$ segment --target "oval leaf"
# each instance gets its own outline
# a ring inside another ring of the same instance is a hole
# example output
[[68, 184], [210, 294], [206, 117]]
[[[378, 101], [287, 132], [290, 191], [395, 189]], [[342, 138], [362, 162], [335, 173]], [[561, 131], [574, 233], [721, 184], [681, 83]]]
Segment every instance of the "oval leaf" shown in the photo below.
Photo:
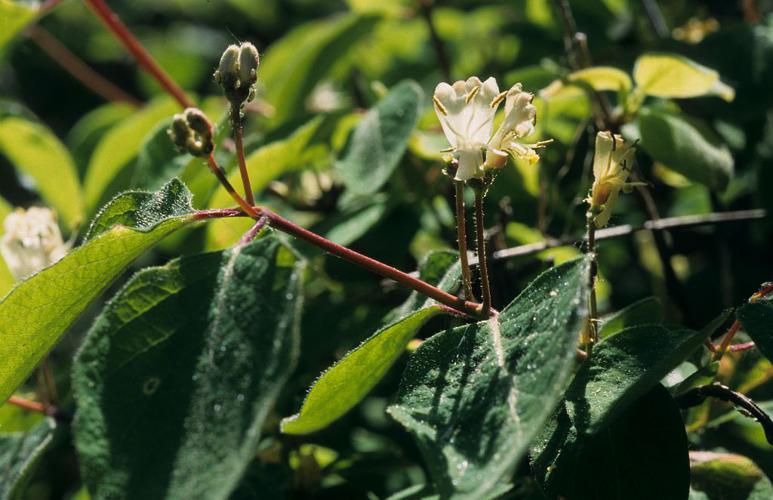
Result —
[[403, 156], [412, 132], [416, 125], [423, 100], [423, 92], [417, 83], [412, 81], [403, 81], [392, 88], [385, 98], [367, 113], [353, 131], [347, 148], [342, 159], [335, 164], [346, 187], [357, 194], [368, 195], [378, 191], [391, 176]]
[[[168, 191], [179, 194], [158, 210], [152, 211], [140, 207], [149, 194], [129, 192], [116, 198], [94, 223], [104, 231], [68, 254], [61, 260], [20, 283], [0, 303], [0, 375], [0, 401], [4, 401], [26, 377], [88, 305], [134, 260], [165, 236], [193, 222], [194, 218], [188, 191], [179, 181], [173, 180], [156, 195], [163, 199]], [[135, 220], [137, 224], [112, 226], [108, 231], [103, 218], [107, 213], [112, 221], [123, 223]], [[116, 207], [131, 215], [119, 216], [120, 211]], [[188, 211], [182, 212], [179, 207], [186, 207]]]
[[147, 269], [136, 274], [107, 306], [93, 327], [75, 361], [73, 380], [79, 406], [75, 422], [75, 436], [85, 480], [91, 493], [97, 498], [228, 498], [255, 457], [264, 421], [295, 363], [299, 343], [300, 281], [303, 263], [276, 236], [269, 235], [227, 251], [179, 258], [162, 267]]
[[569, 381], [575, 362], [578, 337], [587, 313], [588, 258], [581, 258], [548, 270], [531, 283], [497, 318], [444, 331], [425, 341], [412, 356], [404, 374], [395, 405], [389, 407], [388, 412], [414, 435], [425, 457], [441, 498], [488, 498], [514, 469], [559, 402]]
[[647, 297], [631, 304], [603, 319], [599, 332], [599, 337], [602, 339], [618, 333], [628, 327], [650, 324], [660, 324], [663, 320], [663, 307], [659, 299], [655, 297]]
[[599, 66], [584, 69], [573, 72], [568, 76], [568, 81], [574, 83], [582, 83], [587, 85], [597, 91], [605, 91], [626, 92], [630, 90], [632, 86], [631, 78], [623, 71], [613, 67]]
[[654, 159], [690, 179], [711, 188], [721, 190], [725, 188], [733, 174], [734, 168], [733, 158], [728, 149], [716, 140], [711, 139], [697, 128], [680, 117], [672, 114], [645, 108], [641, 110], [638, 120], [642, 148]]
[[648, 95], [669, 98], [688, 98], [709, 95], [716, 95], [728, 102], [734, 100], [735, 90], [722, 82], [717, 72], [699, 64], [683, 56], [675, 54], [645, 54], [637, 59], [633, 73], [634, 79], [640, 91]]
[[36, 17], [37, 11], [29, 6], [10, 0], [0, 0], [0, 52], [2, 52], [5, 48], [24, 27]]

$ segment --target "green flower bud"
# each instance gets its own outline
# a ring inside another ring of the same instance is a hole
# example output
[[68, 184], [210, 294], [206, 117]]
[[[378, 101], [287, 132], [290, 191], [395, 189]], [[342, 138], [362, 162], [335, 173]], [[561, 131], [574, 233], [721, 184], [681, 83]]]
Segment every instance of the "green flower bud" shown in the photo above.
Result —
[[223, 53], [217, 70], [214, 75], [215, 80], [223, 89], [225, 95], [232, 105], [238, 107], [252, 99], [254, 95], [253, 86], [257, 80], [257, 71], [259, 64], [259, 53], [253, 44], [246, 42], [239, 45], [230, 45]]
[[200, 110], [196, 108], [188, 108], [181, 114], [176, 114], [173, 119], [171, 128], [167, 132], [170, 137], [177, 147], [182, 152], [187, 152], [193, 156], [204, 157], [208, 156], [214, 149], [213, 132], [212, 126], [205, 114]]

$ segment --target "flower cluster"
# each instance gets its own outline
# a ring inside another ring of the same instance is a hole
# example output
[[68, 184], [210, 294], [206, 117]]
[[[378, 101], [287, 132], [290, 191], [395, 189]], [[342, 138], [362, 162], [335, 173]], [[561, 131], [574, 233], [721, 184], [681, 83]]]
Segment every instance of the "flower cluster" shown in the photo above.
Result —
[[[492, 76], [482, 83], [478, 77], [471, 77], [464, 81], [458, 81], [451, 85], [444, 82], [437, 85], [433, 98], [434, 108], [451, 147], [448, 151], [453, 153], [458, 163], [454, 179], [461, 181], [483, 178], [486, 171], [501, 168], [506, 162], [508, 155], [534, 163], [540, 158], [535, 150], [546, 145], [549, 140], [532, 144], [520, 143], [521, 139], [535, 132], [536, 108], [532, 103], [533, 94], [523, 91], [520, 82], [505, 92], [500, 92], [496, 81]], [[501, 101], [505, 101], [505, 116], [499, 128], [492, 134], [496, 111]]]
[[53, 211], [46, 208], [33, 207], [28, 210], [19, 209], [7, 216], [4, 222], [5, 233], [0, 242], [0, 252], [10, 271], [18, 279], [22, 279], [56, 262], [66, 254], [68, 247], [64, 242]]

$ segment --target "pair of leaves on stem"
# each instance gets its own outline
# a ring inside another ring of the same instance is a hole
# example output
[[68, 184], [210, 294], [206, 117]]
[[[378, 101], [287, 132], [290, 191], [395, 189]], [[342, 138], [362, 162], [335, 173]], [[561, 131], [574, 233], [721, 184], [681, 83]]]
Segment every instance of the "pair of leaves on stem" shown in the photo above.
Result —
[[[560, 401], [573, 371], [578, 337], [586, 316], [588, 259], [581, 258], [546, 271], [533, 282], [495, 318], [443, 331], [423, 343], [410, 358], [396, 402], [388, 410], [417, 440], [426, 458], [438, 492], [444, 497], [483, 498], [503, 489], [503, 483], [527, 451], [532, 440], [543, 427]], [[304, 434], [323, 428], [363, 398], [404, 350], [405, 345], [427, 318], [441, 312], [436, 303], [413, 296], [394, 316], [401, 317], [375, 334], [320, 377], [311, 390], [299, 414], [283, 422], [283, 432]], [[452, 268], [439, 283], [442, 288], [458, 281], [458, 268]], [[449, 256], [435, 255], [438, 260]], [[425, 269], [433, 262], [428, 259]]]

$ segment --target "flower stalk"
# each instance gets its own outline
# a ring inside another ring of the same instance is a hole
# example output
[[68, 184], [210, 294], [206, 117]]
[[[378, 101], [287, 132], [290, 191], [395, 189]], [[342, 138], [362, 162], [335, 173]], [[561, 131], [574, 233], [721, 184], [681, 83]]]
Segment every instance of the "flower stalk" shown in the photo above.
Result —
[[483, 202], [484, 198], [484, 188], [477, 186], [474, 188], [475, 196], [475, 217], [476, 239], [476, 248], [478, 259], [479, 272], [482, 294], [482, 306], [483, 314], [486, 318], [490, 315], [492, 302], [488, 269], [486, 245]]
[[464, 196], [464, 183], [460, 181], [454, 181], [455, 191], [455, 200], [458, 246], [464, 295], [467, 300], [476, 300], [472, 290], [472, 282], [467, 245], [466, 222]]
[[595, 214], [591, 208], [586, 212], [587, 227], [588, 255], [590, 258], [589, 283], [589, 305], [588, 332], [589, 338], [583, 339], [589, 353], [592, 348], [592, 346], [598, 342], [598, 319], [596, 286], [596, 280], [598, 272], [598, 267], [596, 249], [596, 240], [595, 236], [596, 230]]

